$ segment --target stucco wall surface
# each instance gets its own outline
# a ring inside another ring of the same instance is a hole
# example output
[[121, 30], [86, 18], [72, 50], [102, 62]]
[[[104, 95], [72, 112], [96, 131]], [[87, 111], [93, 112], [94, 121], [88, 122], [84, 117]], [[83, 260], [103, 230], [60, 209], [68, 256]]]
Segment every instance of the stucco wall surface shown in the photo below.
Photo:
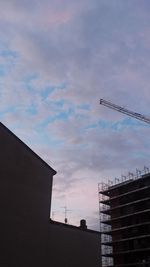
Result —
[[51, 258], [52, 266], [55, 267], [61, 266], [62, 267], [99, 267], [100, 265], [100, 233], [92, 232], [92, 231], [76, 229], [76, 228], [54, 223], [49, 225], [49, 257]]
[[47, 244], [47, 236], [48, 228], [47, 223], [49, 219], [52, 182], [53, 171], [45, 164], [24, 144], [4, 127], [0, 125], [0, 213], [0, 266], [14, 266], [18, 267], [29, 266], [35, 266], [40, 263], [42, 264], [37, 266], [42, 266], [43, 258], [44, 258]]

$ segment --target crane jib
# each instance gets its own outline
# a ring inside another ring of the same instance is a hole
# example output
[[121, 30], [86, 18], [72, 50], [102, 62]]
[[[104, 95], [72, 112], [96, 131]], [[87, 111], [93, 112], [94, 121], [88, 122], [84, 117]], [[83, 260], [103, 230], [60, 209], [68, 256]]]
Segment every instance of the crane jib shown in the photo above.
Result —
[[137, 119], [145, 122], [149, 124], [150, 124], [150, 118], [147, 117], [139, 113], [134, 112], [129, 110], [125, 108], [112, 103], [103, 99], [100, 99], [100, 104], [112, 109], [127, 115], [133, 117]]

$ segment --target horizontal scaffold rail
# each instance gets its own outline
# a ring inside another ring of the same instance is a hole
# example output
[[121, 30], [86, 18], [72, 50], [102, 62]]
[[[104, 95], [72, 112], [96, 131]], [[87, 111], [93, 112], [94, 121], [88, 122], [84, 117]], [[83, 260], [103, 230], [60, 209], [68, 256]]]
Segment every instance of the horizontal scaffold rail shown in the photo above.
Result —
[[128, 241], [137, 239], [150, 238], [150, 234], [148, 235], [139, 235], [138, 237], [138, 235], [131, 237], [122, 239], [118, 239], [113, 241], [107, 241], [109, 242], [105, 241], [107, 242], [102, 242], [102, 245], [107, 245], [108, 247], [108, 245], [112, 246], [113, 243], [119, 243]]
[[141, 200], [136, 200], [131, 202], [116, 206], [112, 208], [106, 209], [102, 209], [101, 212], [102, 213], [106, 214], [111, 215], [111, 212], [115, 210], [123, 208], [128, 206], [132, 206], [138, 204], [142, 202], [149, 201], [150, 199], [150, 197], [146, 197], [148, 198], [139, 199]]
[[116, 255], [126, 254], [137, 253], [143, 252], [150, 251], [150, 248], [141, 248], [139, 249], [129, 250], [125, 250], [119, 251], [116, 253], [114, 253], [102, 254], [103, 257], [112, 257]]
[[109, 219], [105, 221], [101, 221], [101, 223], [106, 224], [112, 224], [110, 223], [118, 220], [121, 220], [128, 217], [133, 216], [140, 215], [144, 213], [149, 213], [150, 211], [150, 209], [147, 209], [133, 213], [128, 214], [118, 217], [114, 217], [116, 218]]
[[137, 224], [131, 225], [129, 225], [122, 227], [111, 229], [107, 231], [105, 231], [105, 230], [101, 232], [102, 234], [111, 235], [112, 235], [112, 233], [120, 231], [119, 232], [125, 231], [132, 228], [142, 227], [143, 226], [150, 225], [150, 221], [147, 222]]
[[122, 197], [135, 193], [140, 192], [144, 190], [150, 189], [150, 186], [147, 186], [143, 187], [136, 189], [132, 191], [129, 191], [125, 193], [115, 196], [111, 198], [106, 199], [106, 200], [101, 201], [99, 202], [103, 204], [104, 202], [104, 204], [113, 200], [115, 200]]

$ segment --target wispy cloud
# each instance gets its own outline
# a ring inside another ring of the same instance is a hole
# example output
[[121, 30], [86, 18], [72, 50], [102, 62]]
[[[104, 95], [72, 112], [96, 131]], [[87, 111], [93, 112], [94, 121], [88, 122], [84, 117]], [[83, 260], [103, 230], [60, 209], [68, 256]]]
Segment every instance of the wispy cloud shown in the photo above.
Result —
[[79, 1], [61, 0], [41, 1], [33, 0], [27, 1], [11, 0], [0, 0], [0, 7], [0, 119], [59, 172], [54, 180], [53, 205], [53, 210], [57, 210], [55, 218], [63, 218], [63, 212], [60, 207], [66, 205], [73, 211], [69, 215], [71, 223], [76, 223], [82, 215], [89, 220], [89, 225], [95, 229], [95, 225], [98, 208], [97, 191], [97, 183], [103, 179], [120, 175], [136, 168], [140, 168], [149, 163], [149, 148], [150, 144], [148, 138], [149, 128], [144, 124], [107, 109], [99, 105], [99, 98], [105, 98], [117, 104], [124, 106], [141, 113], [149, 115], [149, 86], [150, 82], [149, 67], [150, 48], [149, 29], [150, 19], [148, 11], [150, 6], [146, 0], [142, 2], [138, 0], [129, 1], [117, 0], [112, 1], [98, 0], [93, 1], [87, 0]]

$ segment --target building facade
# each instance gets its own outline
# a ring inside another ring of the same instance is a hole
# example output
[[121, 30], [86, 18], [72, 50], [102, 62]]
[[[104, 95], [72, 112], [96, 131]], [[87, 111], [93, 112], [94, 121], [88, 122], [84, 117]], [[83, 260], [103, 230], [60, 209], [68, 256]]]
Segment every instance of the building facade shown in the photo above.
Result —
[[82, 228], [53, 221], [49, 225], [48, 239], [49, 243], [48, 247], [49, 249], [49, 262], [53, 262], [53, 267], [61, 267], [59, 266], [68, 267], [101, 267], [100, 258], [100, 236], [99, 232], [87, 229], [82, 229]]
[[83, 230], [78, 227], [61, 224], [50, 220], [51, 199], [52, 191], [52, 186], [53, 176], [57, 173], [26, 145], [2, 124], [0, 122], [0, 209], [1, 213], [0, 226], [0, 266], [7, 267], [29, 267], [33, 266], [40, 267], [73, 267], [78, 266], [95, 267], [99, 267], [100, 249], [100, 236], [98, 232], [89, 230]]
[[127, 267], [146, 267], [150, 266], [150, 174], [148, 170], [149, 169], [145, 169], [145, 173], [136, 177], [132, 176], [126, 181], [117, 184], [113, 186], [109, 185], [101, 185], [99, 189], [100, 199], [101, 226], [102, 236], [102, 243], [101, 241], [103, 260], [103, 266]]

